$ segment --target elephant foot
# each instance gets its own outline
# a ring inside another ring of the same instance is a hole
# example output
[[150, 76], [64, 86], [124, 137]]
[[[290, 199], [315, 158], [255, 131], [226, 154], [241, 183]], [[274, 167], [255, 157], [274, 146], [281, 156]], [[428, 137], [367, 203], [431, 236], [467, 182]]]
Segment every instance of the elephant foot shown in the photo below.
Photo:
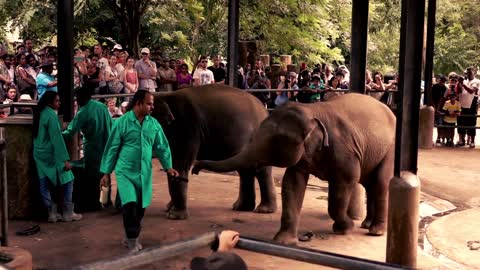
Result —
[[368, 235], [376, 236], [380, 236], [384, 234], [385, 232], [385, 224], [384, 222], [380, 222], [382, 223], [371, 224]]
[[166, 206], [165, 212], [169, 212], [173, 206], [173, 202], [171, 201], [169, 201]]
[[276, 204], [272, 203], [270, 204], [264, 203], [260, 203], [254, 211], [256, 213], [272, 213], [276, 212], [277, 209]]
[[360, 227], [364, 229], [369, 229], [372, 223], [372, 220], [371, 219], [367, 219], [367, 218], [362, 222]]
[[353, 228], [354, 224], [352, 220], [350, 219], [341, 222], [335, 221], [332, 227], [333, 230], [335, 234], [344, 235], [346, 234]]
[[251, 203], [247, 203], [242, 200], [237, 200], [233, 205], [233, 207], [232, 207], [234, 211], [253, 211], [255, 208], [255, 202]]
[[286, 245], [297, 245], [298, 241], [297, 236], [287, 232], [280, 231], [275, 235], [274, 240], [276, 242]]
[[189, 215], [187, 210], [185, 209], [180, 210], [175, 208], [173, 205], [168, 212], [166, 216], [168, 219], [175, 220], [183, 220], [187, 219]]

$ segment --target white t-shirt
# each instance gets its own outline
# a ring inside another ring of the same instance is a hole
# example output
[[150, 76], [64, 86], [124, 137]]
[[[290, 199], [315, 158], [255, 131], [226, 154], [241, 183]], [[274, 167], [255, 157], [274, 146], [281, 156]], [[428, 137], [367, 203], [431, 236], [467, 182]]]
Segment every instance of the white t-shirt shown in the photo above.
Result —
[[470, 94], [467, 90], [463, 89], [462, 88], [462, 92], [459, 96], [459, 99], [461, 107], [464, 108], [470, 108], [472, 104], [473, 98], [474, 100], [475, 95], [477, 95], [480, 88], [480, 80], [475, 78], [475, 79], [469, 81], [465, 81], [464, 84], [468, 87], [475, 90], [474, 94]]
[[195, 80], [199, 80], [201, 86], [202, 85], [210, 84], [214, 83], [214, 77], [213, 72], [207, 69], [204, 69], [199, 67], [199, 68], [196, 69], [193, 75], [193, 79]]

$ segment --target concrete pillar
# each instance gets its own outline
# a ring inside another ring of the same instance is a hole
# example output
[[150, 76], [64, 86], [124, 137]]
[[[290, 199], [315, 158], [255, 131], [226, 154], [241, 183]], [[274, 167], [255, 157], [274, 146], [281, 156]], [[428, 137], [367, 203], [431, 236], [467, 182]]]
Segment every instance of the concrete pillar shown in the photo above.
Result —
[[349, 206], [348, 211], [347, 213], [349, 217], [355, 220], [359, 220], [363, 217], [365, 216], [366, 212], [365, 189], [360, 184], [356, 184], [353, 192], [352, 193]]
[[426, 149], [433, 149], [433, 139], [434, 117], [435, 109], [431, 106], [421, 106], [419, 113], [419, 123], [418, 144], [419, 148]]
[[420, 182], [418, 176], [410, 172], [403, 171], [400, 177], [395, 177], [391, 180], [389, 190], [388, 224], [387, 235], [387, 239], [386, 262], [400, 265], [412, 268], [416, 268], [419, 216], [420, 188]]

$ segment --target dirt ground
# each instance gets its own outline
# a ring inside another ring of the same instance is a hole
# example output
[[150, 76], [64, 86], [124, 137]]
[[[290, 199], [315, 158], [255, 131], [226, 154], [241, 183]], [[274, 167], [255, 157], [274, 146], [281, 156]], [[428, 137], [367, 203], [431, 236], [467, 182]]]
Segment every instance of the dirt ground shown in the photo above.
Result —
[[[280, 189], [277, 185], [278, 212], [273, 214], [258, 214], [247, 212], [235, 212], [230, 209], [237, 196], [239, 183], [237, 176], [206, 173], [191, 177], [189, 188], [189, 201], [190, 219], [182, 221], [166, 220], [164, 210], [169, 198], [165, 174], [161, 173], [158, 161], [154, 160], [154, 185], [153, 204], [146, 210], [141, 237], [144, 248], [176, 241], [207, 232], [231, 229], [239, 231], [242, 235], [262, 239], [271, 240], [279, 228], [281, 211]], [[34, 235], [26, 237], [15, 236], [15, 231], [30, 225], [31, 221], [11, 221], [9, 225], [10, 245], [26, 249], [32, 253], [34, 261], [34, 269], [68, 269], [75, 266], [121, 255], [126, 253], [126, 249], [120, 245], [123, 235], [123, 231], [121, 215], [109, 209], [100, 212], [84, 214], [84, 219], [78, 222], [49, 224], [40, 221], [41, 231]], [[385, 261], [386, 236], [374, 237], [365, 235], [366, 231], [359, 228], [360, 221], [356, 221], [356, 227], [351, 234], [344, 236], [333, 235], [331, 231], [332, 222], [327, 213], [327, 184], [312, 177], [305, 199], [300, 224], [300, 233], [312, 230], [316, 236], [311, 242], [302, 242], [300, 246], [380, 261]], [[479, 149], [472, 150], [436, 148], [432, 150], [421, 150], [419, 156], [419, 174], [431, 181], [440, 183], [447, 181], [447, 187], [452, 184], [451, 166], [459, 165], [469, 162], [476, 164], [477, 171], [480, 160]], [[328, 268], [260, 254], [238, 250], [251, 269], [328, 269]], [[152, 265], [143, 266], [136, 269], [188, 269], [190, 259], [194, 256], [207, 256], [210, 252], [207, 247], [203, 249]], [[419, 250], [418, 265], [424, 269], [447, 269], [438, 265], [436, 261]], [[466, 178], [472, 176], [469, 168], [460, 167], [455, 169], [455, 176], [462, 177], [465, 169]], [[275, 168], [274, 173], [277, 183], [283, 174], [283, 170]], [[446, 187], [440, 184], [440, 189]]]

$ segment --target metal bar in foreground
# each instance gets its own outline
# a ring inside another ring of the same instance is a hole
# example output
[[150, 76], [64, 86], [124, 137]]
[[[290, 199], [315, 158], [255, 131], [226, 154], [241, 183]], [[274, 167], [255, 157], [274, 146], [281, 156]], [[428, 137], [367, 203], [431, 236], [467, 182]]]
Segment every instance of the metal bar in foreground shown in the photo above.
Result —
[[376, 269], [380, 270], [409, 269], [398, 265], [390, 264], [369, 260], [343, 255], [305, 248], [281, 245], [269, 242], [246, 237], [241, 237], [235, 247], [241, 249], [266, 254], [309, 263], [343, 269], [351, 270]]
[[122, 270], [140, 266], [162, 260], [179, 255], [184, 254], [209, 245], [215, 240], [216, 233], [210, 232], [180, 242], [148, 248], [140, 252], [125, 256], [120, 256], [112, 259], [100, 261], [86, 265], [75, 267], [72, 269], [77, 270]]
[[0, 166], [1, 192], [2, 190], [1, 197], [2, 195], [1, 207], [2, 211], [1, 216], [1, 246], [8, 246], [8, 195], [7, 178], [6, 145], [6, 136], [4, 128], [0, 128]]

